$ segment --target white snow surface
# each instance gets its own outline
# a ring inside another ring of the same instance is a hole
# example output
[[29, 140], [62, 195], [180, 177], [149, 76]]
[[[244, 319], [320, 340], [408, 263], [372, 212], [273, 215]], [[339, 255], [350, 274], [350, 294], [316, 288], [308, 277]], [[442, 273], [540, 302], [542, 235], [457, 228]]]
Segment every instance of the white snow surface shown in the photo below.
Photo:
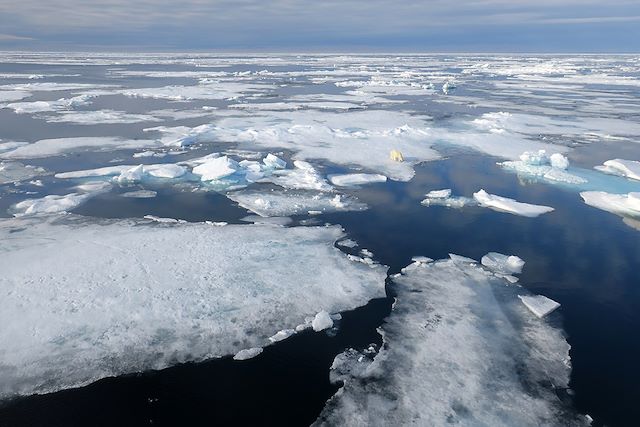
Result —
[[236, 359], [256, 354], [238, 351], [268, 345], [270, 336], [283, 329], [292, 329], [323, 309], [335, 313], [362, 305], [371, 299], [384, 296], [385, 266], [365, 266], [351, 261], [333, 245], [344, 235], [339, 227], [304, 227], [284, 228], [265, 225], [230, 225], [218, 227], [202, 223], [151, 223], [141, 220], [99, 221], [68, 215], [63, 217], [36, 217], [0, 220], [0, 293], [0, 344], [0, 398], [48, 392], [84, 385], [101, 378], [152, 369], [160, 369], [174, 364], [236, 354]]
[[522, 259], [514, 255], [506, 255], [494, 252], [490, 252], [481, 258], [481, 264], [497, 273], [506, 274], [520, 274], [525, 263]]
[[314, 331], [318, 332], [333, 327], [333, 321], [330, 315], [327, 311], [322, 310], [315, 315], [312, 321], [311, 325]]
[[555, 209], [547, 206], [530, 204], [516, 201], [512, 199], [487, 193], [485, 190], [482, 189], [472, 195], [480, 206], [492, 209], [498, 211], [526, 217], [536, 217], [545, 213], [551, 212]]
[[561, 403], [554, 388], [567, 388], [570, 374], [569, 346], [560, 330], [529, 314], [518, 298], [524, 291], [478, 266], [446, 260], [433, 263], [417, 263], [394, 278], [397, 300], [390, 315], [380, 328], [385, 344], [372, 361], [370, 353], [348, 350], [334, 359], [331, 376], [332, 382], [343, 381], [345, 385], [326, 405], [315, 425], [382, 426], [416, 425], [505, 426], [588, 425], [585, 419]]

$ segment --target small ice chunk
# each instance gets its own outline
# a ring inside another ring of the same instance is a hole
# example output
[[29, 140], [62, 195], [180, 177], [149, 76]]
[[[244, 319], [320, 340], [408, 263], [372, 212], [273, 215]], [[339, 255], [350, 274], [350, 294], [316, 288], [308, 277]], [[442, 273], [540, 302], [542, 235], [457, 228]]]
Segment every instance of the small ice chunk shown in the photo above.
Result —
[[497, 273], [506, 274], [520, 274], [525, 263], [521, 258], [513, 255], [509, 256], [494, 252], [490, 252], [481, 258], [481, 264]]
[[39, 199], [30, 199], [24, 200], [14, 205], [11, 210], [16, 217], [30, 215], [59, 213], [66, 212], [75, 208], [89, 198], [89, 194], [73, 193], [65, 195], [49, 195]]
[[332, 175], [328, 176], [331, 183], [337, 186], [345, 187], [349, 187], [372, 183], [381, 183], [387, 181], [387, 177], [383, 175], [379, 174], [375, 174], [353, 173], [355, 174]]
[[539, 318], [541, 318], [547, 315], [559, 307], [560, 307], [560, 304], [553, 300], [542, 295], [534, 295], [536, 296], [524, 295], [526, 296], [519, 295], [518, 297], [527, 308]]
[[222, 156], [213, 158], [193, 168], [193, 173], [201, 176], [201, 181], [210, 181], [219, 179], [233, 174], [240, 169], [240, 165], [235, 161], [226, 156]]
[[354, 248], [354, 247], [358, 246], [357, 242], [351, 239], [343, 239], [345, 240], [338, 241], [336, 244], [339, 246], [350, 248]]
[[140, 182], [143, 178], [145, 171], [144, 167], [142, 164], [135, 167], [126, 170], [120, 173], [120, 175], [114, 178], [114, 181], [120, 184], [133, 183]]
[[535, 205], [516, 201], [512, 199], [490, 194], [482, 189], [473, 194], [474, 198], [479, 204], [480, 206], [489, 208], [501, 212], [528, 217], [536, 217], [542, 214], [550, 212], [554, 210], [554, 208], [541, 205]]
[[239, 361], [247, 360], [253, 358], [257, 356], [263, 352], [263, 348], [259, 347], [252, 347], [254, 348], [245, 349], [241, 350], [237, 353], [234, 355], [233, 359]]
[[263, 159], [263, 161], [264, 165], [270, 168], [277, 169], [284, 169], [286, 166], [286, 161], [285, 161], [274, 155], [270, 153]]
[[437, 199], [444, 198], [448, 198], [450, 197], [452, 192], [451, 189], [444, 189], [440, 190], [434, 190], [427, 193], [426, 196], [428, 198], [439, 198]]
[[152, 215], [146, 215], [142, 218], [147, 219], [155, 222], [162, 223], [180, 223], [181, 221], [182, 220], [172, 218], [160, 217]]
[[425, 264], [433, 262], [433, 259], [428, 257], [422, 256], [414, 256], [413, 258], [412, 256], [412, 261], [417, 263], [420, 264]]
[[333, 327], [333, 321], [331, 317], [328, 312], [323, 310], [316, 314], [312, 322], [312, 327], [314, 331], [318, 332]]
[[553, 153], [549, 158], [550, 163], [552, 167], [560, 169], [565, 170], [569, 167], [569, 162], [566, 156], [563, 155], [559, 153]]
[[634, 180], [640, 180], [640, 162], [636, 161], [627, 160], [621, 159], [606, 160], [602, 166], [597, 166], [594, 168], [602, 172], [614, 175], [621, 176]]
[[297, 332], [293, 329], [286, 329], [279, 331], [268, 339], [273, 343], [281, 341], [288, 338], [296, 333]]

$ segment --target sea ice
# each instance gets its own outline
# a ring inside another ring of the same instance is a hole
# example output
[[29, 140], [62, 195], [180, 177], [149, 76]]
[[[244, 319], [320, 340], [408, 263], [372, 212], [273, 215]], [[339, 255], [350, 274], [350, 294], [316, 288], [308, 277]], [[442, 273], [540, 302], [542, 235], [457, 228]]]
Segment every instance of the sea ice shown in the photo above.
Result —
[[640, 180], [640, 162], [636, 161], [626, 160], [620, 159], [606, 160], [602, 166], [597, 166], [594, 168], [602, 172], [614, 175], [621, 176], [634, 180]]
[[451, 196], [451, 189], [444, 189], [440, 190], [434, 190], [426, 194], [426, 198], [420, 202], [425, 206], [442, 206], [450, 208], [461, 208], [475, 203], [474, 199], [461, 196]]
[[536, 296], [527, 295], [521, 296], [519, 295], [518, 297], [527, 308], [539, 318], [543, 317], [560, 307], [560, 304], [553, 300], [542, 295], [534, 295]]
[[347, 196], [313, 192], [288, 190], [282, 191], [264, 191], [245, 190], [241, 191], [228, 193], [227, 197], [236, 202], [241, 206], [263, 217], [279, 216], [286, 216], [306, 214], [310, 211], [316, 211], [324, 213], [335, 211], [357, 211], [364, 210], [368, 207], [353, 197]]
[[588, 181], [581, 177], [566, 171], [569, 166], [569, 161], [565, 156], [559, 153], [547, 154], [546, 150], [540, 150], [536, 152], [525, 152], [521, 154], [519, 161], [506, 161], [497, 164], [506, 169], [515, 171], [516, 173], [534, 177], [540, 177], [553, 182], [558, 182], [568, 184], [583, 184]]
[[240, 169], [239, 163], [227, 156], [222, 156], [213, 158], [193, 168], [192, 172], [197, 175], [200, 175], [202, 181], [211, 181], [226, 177], [235, 173]]
[[257, 356], [263, 352], [263, 348], [259, 347], [255, 347], [253, 348], [245, 349], [241, 350], [237, 353], [234, 355], [233, 359], [239, 361], [247, 360], [253, 358]]
[[567, 388], [570, 380], [569, 346], [560, 330], [530, 315], [517, 297], [525, 292], [521, 287], [507, 285], [506, 281], [477, 266], [447, 260], [418, 264], [392, 279], [397, 296], [392, 312], [380, 328], [385, 343], [372, 361], [370, 353], [348, 350], [335, 358], [332, 368], [331, 381], [344, 383], [342, 389], [327, 402], [315, 425], [381, 426], [420, 425], [508, 426], [573, 425], [589, 425], [583, 417], [577, 414], [557, 397], [557, 390]]
[[333, 245], [344, 236], [339, 226], [283, 228], [265, 225], [230, 225], [218, 227], [203, 223], [158, 223], [141, 220], [95, 220], [73, 215], [0, 219], [0, 291], [0, 398], [48, 392], [84, 385], [104, 377], [166, 367], [174, 364], [236, 354], [241, 358], [258, 351], [238, 352], [267, 345], [275, 332], [295, 327], [322, 310], [334, 313], [355, 308], [384, 295], [386, 267], [353, 263]]
[[299, 160], [294, 161], [294, 169], [282, 169], [274, 171], [272, 176], [263, 179], [264, 182], [271, 182], [285, 188], [309, 190], [328, 191], [332, 191], [332, 187], [327, 182], [319, 173], [314, 166], [307, 162]]
[[44, 168], [29, 165], [25, 165], [19, 162], [6, 162], [0, 161], [0, 185], [8, 183], [12, 183], [29, 180], [35, 177], [47, 174], [47, 172]]
[[357, 186], [365, 184], [387, 182], [387, 177], [383, 175], [377, 174], [373, 174], [355, 173], [353, 174], [331, 175], [328, 177], [332, 184], [342, 187], [350, 187]]
[[56, 156], [71, 152], [84, 151], [110, 151], [122, 149], [134, 149], [157, 146], [157, 142], [150, 140], [145, 140], [125, 139], [113, 137], [73, 137], [71, 138], [61, 138], [40, 140], [33, 143], [21, 146], [9, 151], [0, 154], [0, 158], [11, 159], [46, 158], [47, 157]]
[[474, 198], [480, 206], [489, 208], [501, 212], [528, 217], [536, 217], [545, 213], [552, 212], [554, 208], [546, 206], [529, 204], [516, 201], [512, 199], [490, 194], [482, 189], [473, 194]]
[[285, 161], [274, 155], [270, 153], [263, 159], [263, 161], [264, 165], [270, 168], [275, 169], [284, 169], [286, 166], [286, 161]]
[[314, 318], [311, 325], [314, 331], [318, 332], [333, 327], [333, 321], [331, 317], [328, 312], [323, 310], [317, 313]]
[[624, 217], [640, 218], [640, 192], [631, 192], [627, 194], [615, 194], [599, 191], [587, 191], [585, 192], [581, 192], [580, 195], [586, 204]]
[[490, 252], [482, 257], [481, 264], [495, 272], [508, 275], [513, 274], [520, 274], [525, 263], [521, 258], [513, 255], [510, 256], [494, 252]]
[[131, 198], [152, 198], [156, 197], [157, 193], [156, 191], [148, 190], [136, 190], [138, 191], [133, 191], [122, 193], [123, 198], [124, 197]]

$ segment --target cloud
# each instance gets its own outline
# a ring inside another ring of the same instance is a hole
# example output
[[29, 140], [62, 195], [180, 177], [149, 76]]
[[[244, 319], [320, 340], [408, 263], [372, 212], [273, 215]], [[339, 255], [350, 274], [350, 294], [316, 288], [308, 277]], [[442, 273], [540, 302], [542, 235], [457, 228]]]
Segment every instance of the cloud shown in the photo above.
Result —
[[477, 42], [477, 38], [486, 32], [512, 31], [516, 36], [528, 30], [531, 39], [550, 36], [538, 33], [546, 26], [569, 24], [573, 26], [605, 25], [610, 24], [631, 25], [640, 15], [640, 3], [636, 0], [611, 0], [605, 3], [600, 0], [435, 0], [359, 0], [186, 0], [179, 2], [172, 0], [55, 0], [22, 0], [18, 2], [0, 2], [0, 26], [4, 31], [65, 44], [69, 46], [82, 42], [100, 45], [127, 44], [150, 46], [175, 45], [219, 48], [245, 46], [299, 45], [301, 49], [326, 42], [363, 45], [369, 40], [372, 45], [387, 37], [395, 37], [400, 45], [410, 38], [428, 40], [431, 46], [440, 36], [447, 44], [455, 39], [445, 39], [449, 34], [468, 35], [467, 42]]

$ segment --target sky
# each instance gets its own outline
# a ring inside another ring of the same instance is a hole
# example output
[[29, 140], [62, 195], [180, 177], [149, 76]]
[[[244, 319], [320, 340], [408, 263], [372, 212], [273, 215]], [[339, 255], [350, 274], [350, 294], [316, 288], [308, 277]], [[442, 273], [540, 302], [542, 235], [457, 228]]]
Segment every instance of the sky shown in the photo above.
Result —
[[332, 52], [570, 52], [640, 53], [640, 0], [366, 0], [36, 0], [0, 0], [0, 50], [83, 50], [166, 51], [189, 50], [199, 51]]

